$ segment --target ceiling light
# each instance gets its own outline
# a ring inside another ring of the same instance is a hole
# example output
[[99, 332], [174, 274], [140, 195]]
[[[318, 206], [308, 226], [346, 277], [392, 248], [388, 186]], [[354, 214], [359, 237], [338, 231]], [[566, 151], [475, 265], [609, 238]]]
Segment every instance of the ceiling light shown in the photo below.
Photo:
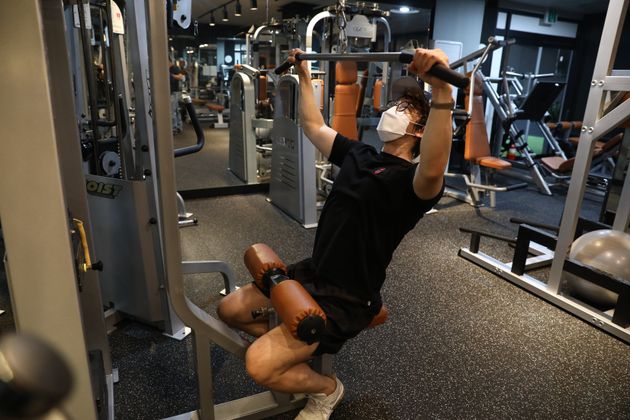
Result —
[[241, 5], [239, 0], [236, 0], [235, 9], [235, 16], [241, 16], [242, 14], [242, 10]]
[[255, 10], [259, 9], [257, 7], [257, 0], [251, 0], [251, 5], [250, 10]]
[[228, 15], [227, 8], [225, 5], [223, 9], [223, 14], [222, 21], [226, 22], [229, 21]]
[[212, 12], [210, 21], [209, 26], [211, 26], [211, 27], [216, 25], [215, 18], [214, 19], [214, 15]]
[[417, 14], [421, 12], [421, 9], [408, 7], [409, 6], [400, 6], [402, 7], [397, 7], [392, 9], [389, 11], [391, 14], [398, 15], [403, 14], [408, 15], [413, 14]]

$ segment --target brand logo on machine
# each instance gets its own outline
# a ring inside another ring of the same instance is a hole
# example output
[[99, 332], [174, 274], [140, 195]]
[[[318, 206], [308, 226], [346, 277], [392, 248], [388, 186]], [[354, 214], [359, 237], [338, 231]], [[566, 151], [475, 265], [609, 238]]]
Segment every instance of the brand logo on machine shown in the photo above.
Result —
[[295, 148], [295, 141], [289, 138], [283, 137], [279, 137], [277, 140], [277, 144], [286, 148], [290, 150], [294, 150]]
[[86, 189], [89, 194], [103, 197], [113, 199], [119, 194], [123, 187], [120, 185], [104, 183], [105, 182], [99, 182], [92, 180], [86, 180]]
[[376, 35], [376, 25], [371, 23], [366, 16], [357, 14], [347, 23], [346, 32], [346, 36], [350, 37], [369, 38], [374, 38]]

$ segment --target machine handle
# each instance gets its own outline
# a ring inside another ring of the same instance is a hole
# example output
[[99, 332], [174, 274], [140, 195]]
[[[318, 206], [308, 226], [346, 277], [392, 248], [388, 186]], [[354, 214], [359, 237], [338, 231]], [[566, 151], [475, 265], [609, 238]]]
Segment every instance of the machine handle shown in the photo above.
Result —
[[[377, 53], [333, 54], [298, 54], [294, 57], [298, 60], [305, 60], [354, 61], [387, 61], [391, 62], [398, 61], [404, 63], [412, 63], [414, 55], [406, 52], [400, 53]], [[469, 80], [466, 76], [447, 67], [440, 64], [436, 64], [427, 72], [430, 74], [448, 83], [460, 88], [464, 88], [468, 86]], [[288, 61], [286, 61], [274, 70], [275, 74], [281, 74], [288, 70], [293, 64]]]
[[[285, 72], [290, 69], [293, 65], [293, 63], [292, 63], [287, 60], [288, 61], [283, 62], [281, 65], [276, 68], [275, 67], [274, 73], [277, 75], [279, 75]], [[297, 56], [296, 54], [296, 58], [299, 57], [299, 53]]]
[[195, 145], [175, 149], [174, 154], [175, 158], [195, 153], [201, 150], [205, 143], [205, 138], [202, 127], [199, 122], [190, 97], [188, 96], [184, 96], [183, 99], [186, 111], [191, 119], [191, 122], [197, 137], [197, 141]]
[[[436, 77], [441, 80], [459, 88], [466, 88], [469, 83], [469, 78], [464, 75], [441, 64], [436, 64], [428, 70], [429, 74]], [[414, 55], [413, 54], [402, 52], [404, 53], [400, 53], [400, 62], [405, 63], [412, 63]]]

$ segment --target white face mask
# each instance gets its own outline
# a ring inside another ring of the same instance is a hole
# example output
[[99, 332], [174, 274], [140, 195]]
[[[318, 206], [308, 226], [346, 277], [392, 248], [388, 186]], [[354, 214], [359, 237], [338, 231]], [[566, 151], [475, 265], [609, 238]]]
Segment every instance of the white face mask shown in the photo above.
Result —
[[[408, 133], [407, 129], [411, 121], [405, 111], [398, 111], [396, 105], [386, 110], [382, 115], [377, 128], [377, 132], [382, 142], [389, 142], [398, 139], [408, 134], [415, 135], [414, 133]], [[414, 125], [420, 125], [415, 123], [414, 123]]]

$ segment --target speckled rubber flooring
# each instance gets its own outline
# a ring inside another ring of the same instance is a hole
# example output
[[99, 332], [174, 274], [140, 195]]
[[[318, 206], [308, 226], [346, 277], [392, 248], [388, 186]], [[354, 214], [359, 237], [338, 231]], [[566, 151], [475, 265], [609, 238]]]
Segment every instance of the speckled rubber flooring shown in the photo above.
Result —
[[[473, 226], [503, 234], [514, 234], [517, 230], [507, 220], [514, 215], [554, 224], [560, 220], [564, 194], [544, 198], [531, 188], [499, 195], [496, 209], [476, 209], [445, 197], [439, 204], [437, 213], [426, 216], [400, 245], [389, 268], [383, 294], [391, 316], [385, 325], [366, 331], [348, 343], [335, 358], [335, 371], [345, 385], [346, 395], [331, 419], [532, 419], [630, 419], [630, 346], [457, 256], [458, 248], [468, 245], [468, 236], [457, 231], [459, 226]], [[158, 419], [193, 410], [198, 406], [191, 337], [178, 343], [141, 324], [126, 321], [110, 337], [114, 364], [119, 370], [120, 381], [115, 386], [116, 419]], [[255, 242], [268, 242], [287, 263], [308, 256], [316, 231], [304, 229], [268, 203], [263, 194], [188, 201], [187, 206], [199, 218], [199, 226], [181, 229], [184, 259], [215, 259], [227, 261], [234, 269], [241, 285], [249, 281], [241, 258], [246, 247]], [[247, 376], [242, 362], [216, 346], [212, 350], [216, 403], [242, 397], [261, 390]], [[186, 276], [186, 290], [196, 304], [213, 314], [223, 285], [219, 275]], [[510, 248], [496, 241], [482, 241], [482, 250], [492, 255], [510, 257]], [[600, 202], [585, 201], [585, 215], [597, 219]], [[292, 419], [296, 411], [275, 418]]]
[[[332, 419], [364, 419], [557, 418], [630, 419], [630, 346], [456, 256], [459, 248], [467, 245], [468, 237], [457, 230], [458, 226], [474, 226], [506, 234], [517, 231], [507, 220], [512, 216], [526, 216], [545, 223], [558, 223], [565, 196], [544, 197], [531, 189], [499, 195], [497, 209], [476, 209], [444, 197], [437, 213], [426, 216], [400, 245], [391, 264], [383, 294], [391, 316], [386, 325], [366, 331], [345, 346], [335, 359], [335, 370], [347, 389], [345, 398], [333, 414]], [[197, 402], [190, 338], [179, 344], [137, 324], [126, 324], [111, 336], [114, 363], [120, 370], [120, 383], [116, 385], [116, 414], [119, 419], [156, 419], [195, 409]], [[241, 253], [253, 242], [268, 242], [287, 263], [308, 256], [316, 231], [302, 228], [267, 202], [262, 194], [190, 201], [187, 206], [199, 217], [199, 226], [181, 230], [184, 259], [219, 259], [231, 263], [241, 283], [249, 282]], [[221, 402], [261, 391], [246, 375], [242, 362], [215, 346], [212, 361], [215, 377], [215, 402]], [[187, 289], [193, 301], [213, 314], [223, 282], [217, 275], [187, 277]], [[481, 247], [491, 254], [509, 256], [511, 250], [497, 241], [486, 241]], [[585, 200], [586, 215], [596, 219], [599, 203]], [[282, 419], [294, 418], [295, 412], [276, 417]]]

